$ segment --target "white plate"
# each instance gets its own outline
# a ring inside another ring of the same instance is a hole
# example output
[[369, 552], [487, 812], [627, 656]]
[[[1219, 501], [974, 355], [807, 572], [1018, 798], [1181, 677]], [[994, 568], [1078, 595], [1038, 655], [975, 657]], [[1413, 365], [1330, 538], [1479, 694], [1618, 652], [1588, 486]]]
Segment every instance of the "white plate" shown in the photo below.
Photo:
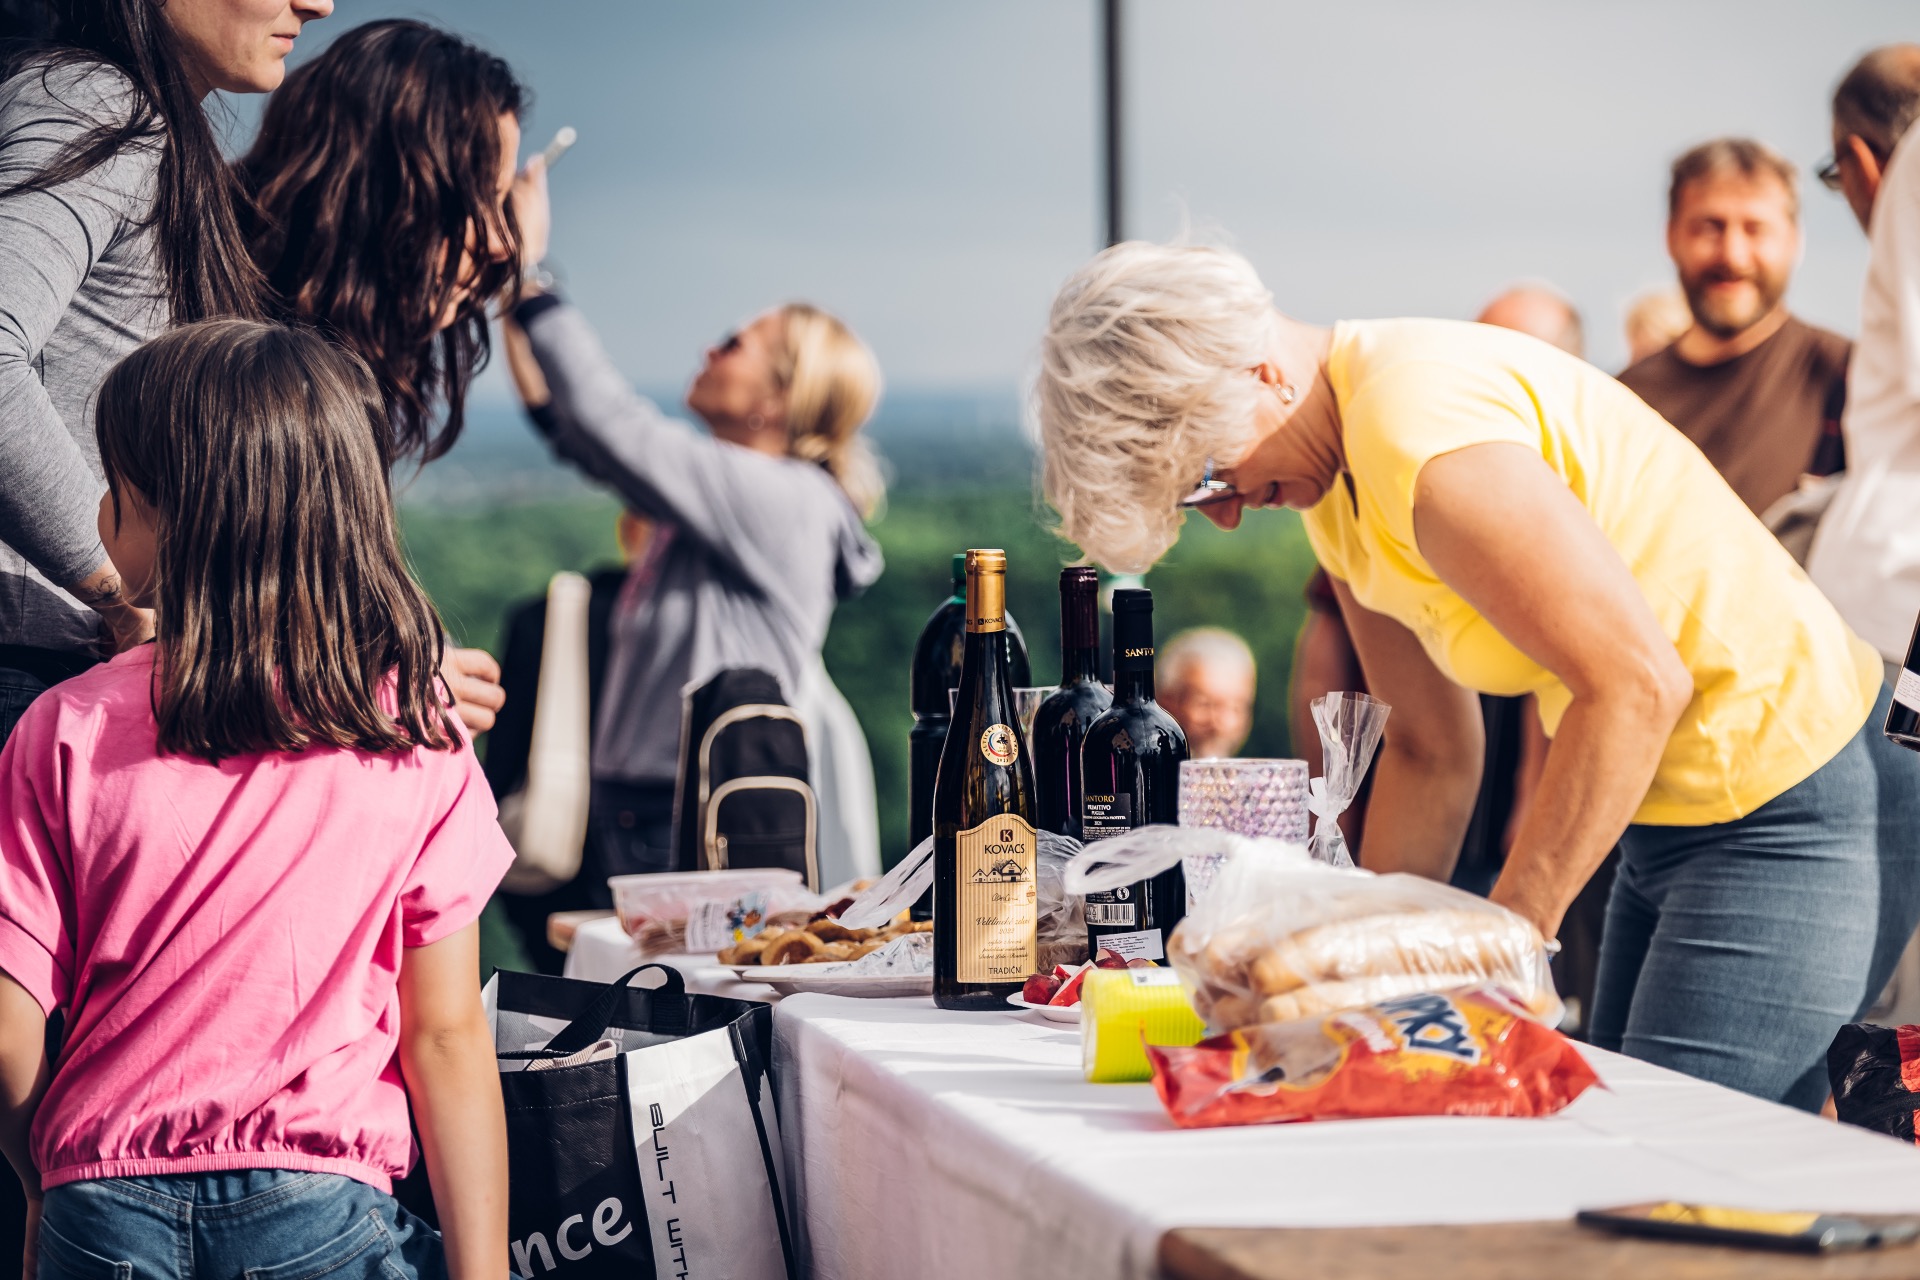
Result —
[[728, 966], [739, 980], [767, 984], [783, 995], [811, 992], [863, 998], [888, 998], [932, 995], [933, 981], [932, 973], [880, 973], [853, 971], [847, 967], [854, 962], [830, 962], [822, 964], [803, 964], [772, 966]]
[[1008, 1004], [1020, 1009], [1034, 1012], [1051, 1021], [1062, 1023], [1077, 1023], [1081, 1021], [1081, 1003], [1062, 1006], [1035, 1004], [1026, 1000], [1022, 995], [1014, 994], [1007, 997]]

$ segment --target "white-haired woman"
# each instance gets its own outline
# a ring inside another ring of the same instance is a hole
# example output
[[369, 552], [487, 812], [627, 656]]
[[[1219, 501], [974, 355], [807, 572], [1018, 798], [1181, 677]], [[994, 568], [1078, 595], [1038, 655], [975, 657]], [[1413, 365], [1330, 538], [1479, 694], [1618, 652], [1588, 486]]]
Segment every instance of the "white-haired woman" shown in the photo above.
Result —
[[1552, 936], [1577, 891], [1617, 840], [1625, 858], [1611, 901], [1592, 1028], [1599, 1044], [1809, 1110], [1826, 1096], [1822, 1054], [1833, 1033], [1876, 996], [1920, 913], [1913, 814], [1920, 811], [1920, 767], [1876, 731], [1885, 706], [1880, 664], [1692, 445], [1629, 391], [1591, 366], [1532, 338], [1487, 326], [1421, 319], [1310, 325], [1282, 315], [1246, 260], [1222, 249], [1128, 243], [1106, 250], [1067, 282], [1053, 306], [1036, 393], [1047, 489], [1069, 537], [1115, 569], [1144, 570], [1174, 542], [1186, 506], [1233, 530], [1249, 508], [1296, 507], [1335, 589], [1373, 692], [1395, 707], [1375, 778], [1362, 861], [1373, 869], [1447, 876], [1473, 804], [1482, 749], [1475, 692], [1536, 695], [1552, 744], [1539, 790], [1492, 896]]

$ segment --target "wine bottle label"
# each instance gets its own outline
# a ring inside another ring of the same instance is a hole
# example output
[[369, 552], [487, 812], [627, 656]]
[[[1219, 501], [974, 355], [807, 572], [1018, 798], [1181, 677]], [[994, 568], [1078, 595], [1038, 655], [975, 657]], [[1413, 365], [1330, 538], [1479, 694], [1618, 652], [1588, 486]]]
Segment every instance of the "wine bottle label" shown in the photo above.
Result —
[[1003, 813], [957, 835], [957, 980], [963, 983], [1019, 983], [1037, 968], [1037, 891], [1035, 870], [1037, 845], [1033, 827], [1019, 815]]
[[983, 757], [995, 765], [1005, 767], [1013, 764], [1017, 757], [1016, 741], [1010, 725], [996, 723], [983, 730], [980, 741], [980, 747]]
[[1920, 713], [1920, 675], [1903, 667], [1899, 675], [1892, 696], [1894, 702]]
[[1083, 798], [1082, 815], [1082, 842], [1087, 843], [1124, 834], [1134, 829], [1131, 795], [1089, 794]]
[[1165, 958], [1162, 930], [1156, 928], [1138, 931], [1102, 935], [1097, 940], [1097, 946], [1102, 949], [1109, 950], [1127, 960], [1142, 958], [1158, 961]]
[[1136, 923], [1136, 908], [1133, 902], [1093, 901], [1091, 894], [1084, 907], [1086, 925], [1093, 927], [1130, 927]]

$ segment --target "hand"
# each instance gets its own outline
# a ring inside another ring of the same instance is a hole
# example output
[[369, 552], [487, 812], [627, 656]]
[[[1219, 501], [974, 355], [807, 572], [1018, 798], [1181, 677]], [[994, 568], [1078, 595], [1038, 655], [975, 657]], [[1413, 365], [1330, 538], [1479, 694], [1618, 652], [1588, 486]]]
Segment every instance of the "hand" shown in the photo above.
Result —
[[153, 639], [155, 631], [154, 611], [130, 605], [120, 574], [109, 561], [104, 563], [86, 578], [69, 586], [69, 593], [100, 615], [100, 650], [108, 657]]
[[441, 672], [454, 698], [454, 711], [471, 734], [476, 736], [493, 728], [497, 711], [505, 704], [505, 694], [500, 684], [501, 668], [490, 655], [479, 649], [449, 648], [444, 655]]
[[544, 158], [536, 154], [521, 170], [514, 180], [510, 195], [521, 240], [521, 267], [523, 276], [546, 257], [549, 248], [551, 228], [551, 213]]
[[39, 1196], [27, 1198], [24, 1225], [23, 1280], [34, 1280], [38, 1272], [37, 1261], [37, 1248], [43, 1201]]
[[121, 653], [153, 639], [156, 631], [155, 613], [151, 610], [122, 605], [107, 609], [101, 609], [101, 648], [110, 655]]

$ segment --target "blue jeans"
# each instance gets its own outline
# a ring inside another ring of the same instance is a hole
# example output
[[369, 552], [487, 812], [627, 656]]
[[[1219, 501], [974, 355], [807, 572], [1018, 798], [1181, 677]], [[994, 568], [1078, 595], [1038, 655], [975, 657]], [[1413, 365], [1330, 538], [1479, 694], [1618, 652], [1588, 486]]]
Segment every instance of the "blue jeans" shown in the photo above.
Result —
[[39, 1280], [127, 1280], [160, 1277], [190, 1280], [410, 1280], [447, 1275], [439, 1234], [372, 1186], [335, 1174], [259, 1169], [195, 1175], [88, 1180], [64, 1184], [46, 1193], [39, 1239]]
[[1607, 909], [1590, 1037], [1595, 1044], [1758, 1096], [1815, 1111], [1827, 1096], [1824, 1052], [1841, 1025], [1859, 1018], [1883, 988], [1920, 917], [1920, 757], [1883, 738], [1888, 695], [1884, 689], [1868, 722], [1840, 754], [1803, 782], [1741, 819], [1703, 827], [1631, 826], [1621, 841], [1622, 860]]

